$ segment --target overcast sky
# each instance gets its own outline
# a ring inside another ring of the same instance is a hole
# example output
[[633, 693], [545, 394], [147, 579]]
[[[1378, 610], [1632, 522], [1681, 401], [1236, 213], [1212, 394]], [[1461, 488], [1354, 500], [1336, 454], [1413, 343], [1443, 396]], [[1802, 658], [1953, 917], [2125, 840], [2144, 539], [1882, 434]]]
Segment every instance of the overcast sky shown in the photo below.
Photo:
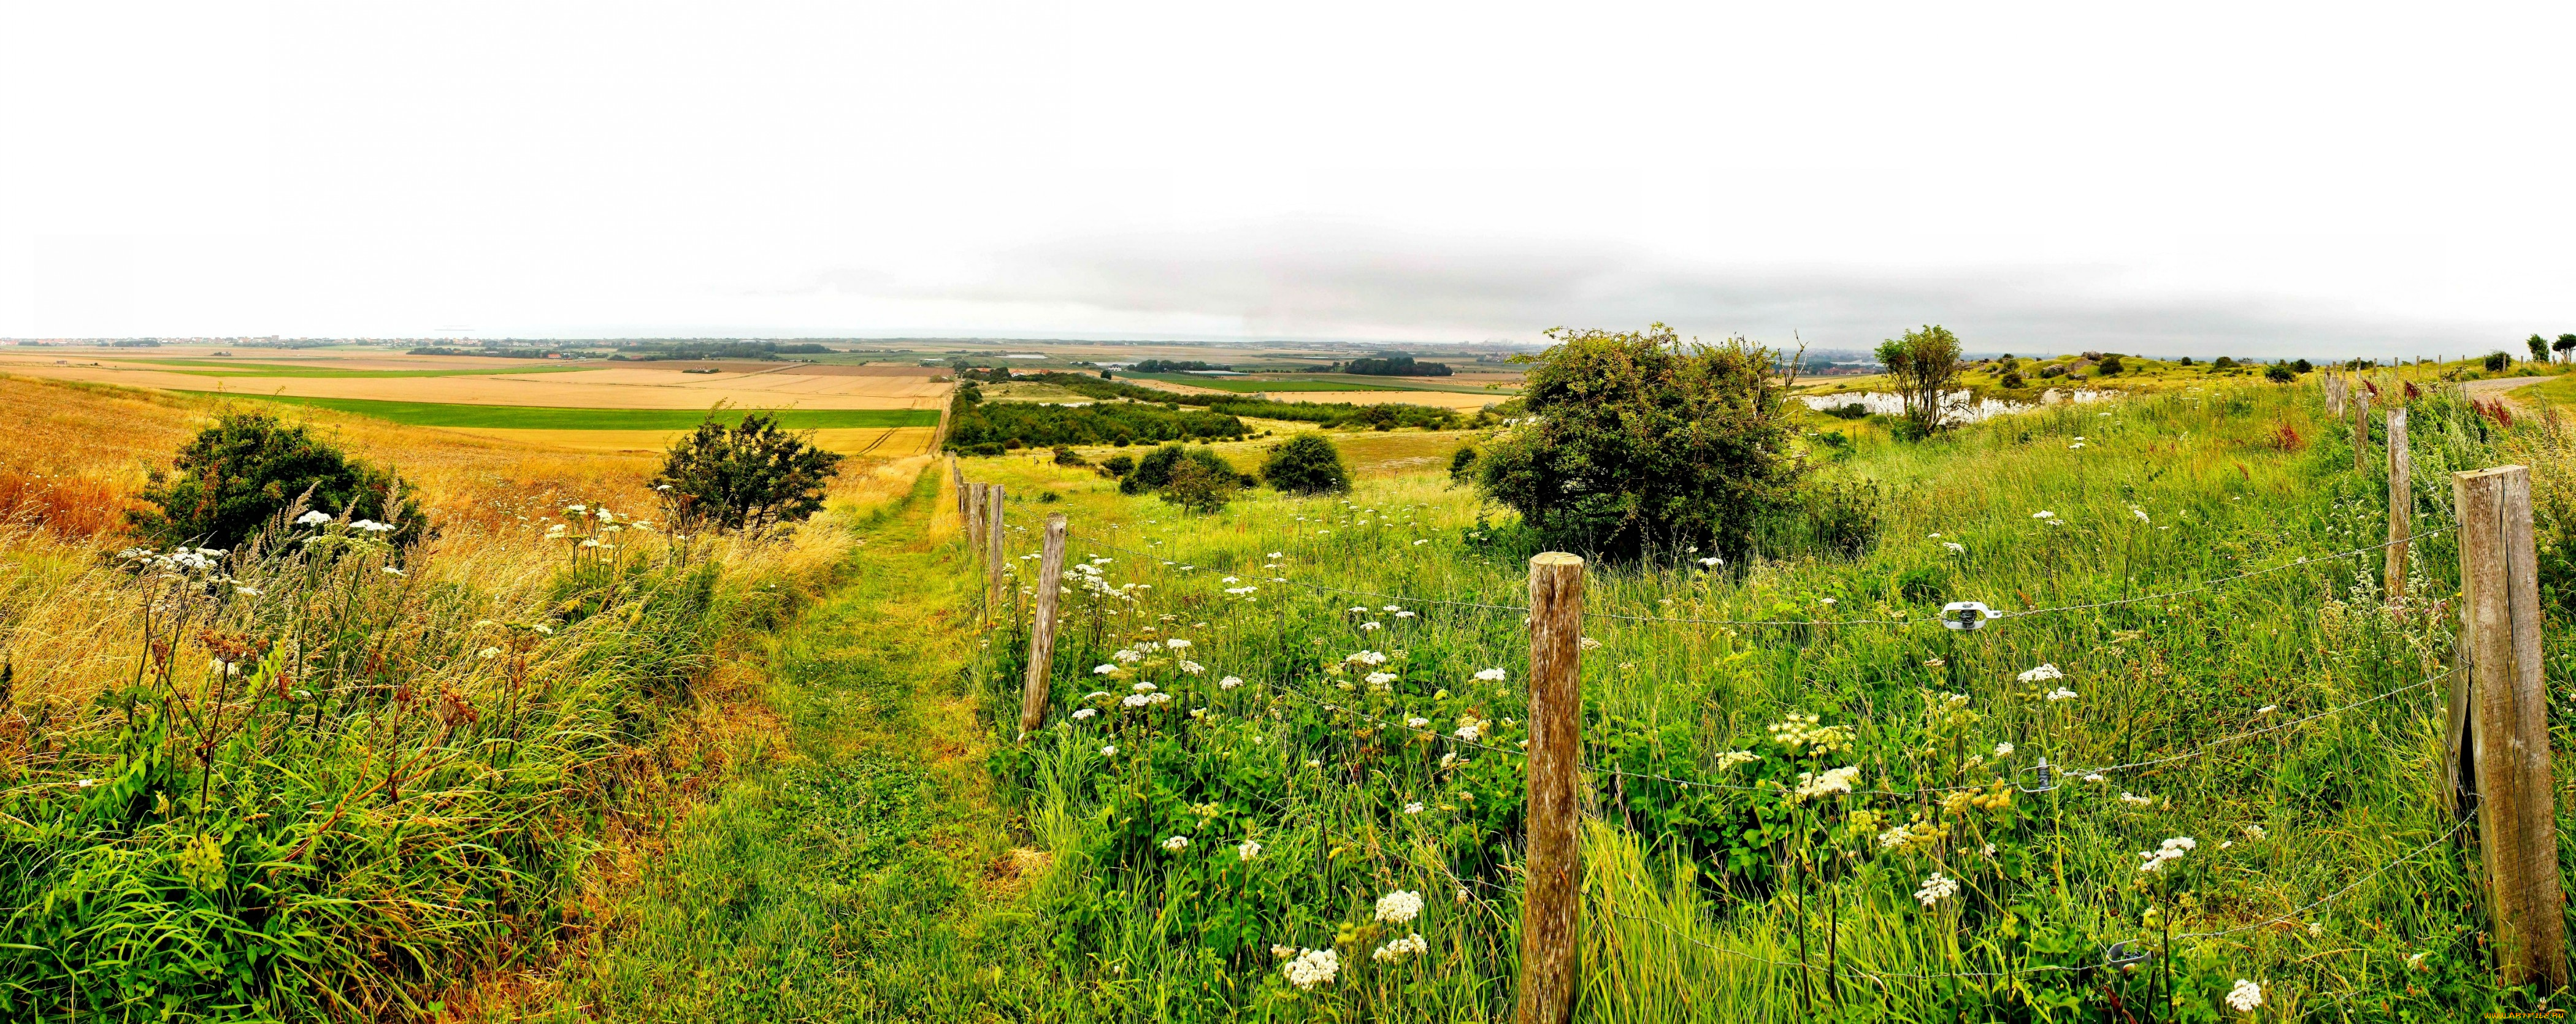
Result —
[[1858, 348], [1924, 321], [1948, 324], [1976, 351], [2458, 356], [2576, 327], [2576, 5], [2165, 5], [1751, 4], [1456, 6], [1174, 4], [339, 4], [13, 5], [0, 18], [0, 337], [249, 334], [357, 336], [918, 335], [1532, 341], [1550, 325], [1636, 327], [1659, 319], [1691, 333]]

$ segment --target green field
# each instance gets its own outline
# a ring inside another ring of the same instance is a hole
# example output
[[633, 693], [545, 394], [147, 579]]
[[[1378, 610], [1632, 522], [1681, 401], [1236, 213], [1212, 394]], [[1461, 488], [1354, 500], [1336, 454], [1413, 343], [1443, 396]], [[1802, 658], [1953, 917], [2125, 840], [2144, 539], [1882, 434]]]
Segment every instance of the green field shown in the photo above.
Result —
[[774, 413], [782, 427], [789, 429], [936, 427], [940, 414], [934, 410], [892, 410], [726, 409], [718, 410], [562, 408], [392, 401], [300, 396], [242, 394], [234, 397], [328, 409], [373, 417], [407, 425], [454, 428], [568, 430], [685, 430], [710, 417], [730, 424], [753, 412]]
[[1176, 383], [1243, 394], [1301, 392], [1389, 391], [1402, 391], [1414, 389], [1371, 383], [1344, 382], [1313, 379], [1221, 378], [1170, 373], [1166, 374], [1122, 374], [1123, 377]]
[[154, 359], [136, 361], [171, 367], [211, 367], [216, 369], [174, 369], [167, 372], [214, 377], [326, 378], [402, 378], [551, 373], [598, 368], [594, 366], [529, 361], [532, 365], [523, 367], [417, 370], [378, 370], [343, 368], [324, 365], [295, 365], [264, 363], [239, 363], [217, 359]]

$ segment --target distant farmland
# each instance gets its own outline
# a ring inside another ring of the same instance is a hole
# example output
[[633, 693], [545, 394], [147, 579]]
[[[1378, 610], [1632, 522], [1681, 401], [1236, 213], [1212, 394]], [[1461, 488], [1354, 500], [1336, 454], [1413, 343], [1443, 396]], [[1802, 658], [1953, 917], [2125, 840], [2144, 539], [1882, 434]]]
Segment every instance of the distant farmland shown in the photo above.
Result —
[[363, 369], [322, 365], [301, 365], [231, 361], [222, 359], [150, 359], [132, 361], [174, 368], [166, 372], [216, 377], [343, 378], [406, 378], [535, 374], [571, 372], [597, 368], [587, 365], [538, 364], [522, 367], [496, 367], [408, 370]]
[[795, 409], [763, 410], [732, 408], [717, 410], [568, 408], [393, 401], [299, 396], [239, 394], [231, 397], [335, 410], [415, 426], [478, 429], [589, 430], [687, 430], [707, 418], [734, 424], [753, 411], [773, 414], [784, 428], [800, 430], [820, 429], [936, 427], [940, 414], [935, 410], [899, 409]]

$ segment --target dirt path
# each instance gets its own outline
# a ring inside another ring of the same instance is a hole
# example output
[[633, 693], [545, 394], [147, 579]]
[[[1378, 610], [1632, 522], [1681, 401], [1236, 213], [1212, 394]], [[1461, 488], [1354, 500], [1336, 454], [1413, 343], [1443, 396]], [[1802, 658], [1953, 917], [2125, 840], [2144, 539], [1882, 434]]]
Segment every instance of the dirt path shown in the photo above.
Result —
[[2509, 393], [2522, 388], [2556, 379], [2552, 377], [2527, 377], [2523, 378], [2500, 378], [2463, 382], [2462, 387], [2472, 399], [2480, 400], [2502, 396], [2515, 400]]
[[1014, 850], [1005, 816], [990, 793], [982, 728], [965, 684], [979, 644], [971, 611], [976, 579], [955, 536], [935, 463], [906, 497], [857, 527], [863, 536], [849, 584], [779, 636], [770, 655], [772, 708], [783, 725], [779, 757], [723, 787], [711, 803], [676, 827], [669, 849], [629, 892], [617, 894], [607, 930], [513, 1010], [487, 1016], [496, 1020], [768, 1021], [885, 1019], [971, 1021], [1049, 1018], [1050, 982], [1028, 934], [1017, 875], [1031, 855]]

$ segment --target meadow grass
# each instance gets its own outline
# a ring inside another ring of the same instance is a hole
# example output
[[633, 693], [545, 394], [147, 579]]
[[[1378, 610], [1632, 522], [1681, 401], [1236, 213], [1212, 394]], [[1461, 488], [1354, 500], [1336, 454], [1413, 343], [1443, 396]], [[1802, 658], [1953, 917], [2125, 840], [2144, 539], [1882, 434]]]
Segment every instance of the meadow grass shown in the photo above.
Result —
[[[1922, 444], [1865, 442], [1821, 471], [1885, 488], [1878, 542], [1854, 558], [1782, 546], [1743, 566], [1705, 566], [1686, 550], [1592, 574], [1583, 681], [1587, 808], [1583, 1017], [1594, 1020], [2216, 1020], [2238, 980], [2261, 984], [2266, 1013], [2283, 1018], [2449, 1020], [2530, 998], [2496, 990], [2483, 951], [2478, 871], [2432, 791], [2456, 554], [2442, 532], [2414, 544], [2407, 598], [2379, 594], [2379, 552], [2317, 557], [2380, 543], [2385, 480], [2352, 471], [2349, 441], [2304, 388], [2216, 387], [1999, 418]], [[1036, 514], [1061, 509], [1074, 521], [1073, 571], [1048, 726], [993, 753], [993, 769], [1058, 867], [1032, 909], [1062, 923], [1054, 964], [1122, 994], [1126, 1013], [1163, 1019], [1495, 1019], [1510, 1014], [1518, 914], [1523, 560], [1531, 550], [1503, 517], [1431, 474], [1364, 481], [1348, 499], [1254, 498], [1202, 517], [1039, 462], [970, 459], [968, 474], [1051, 500], [1014, 512], [1010, 565], [1026, 583]], [[2526, 423], [2509, 431], [2440, 392], [2419, 401], [2412, 424], [2418, 531], [2447, 522], [2448, 472], [2520, 459], [2537, 467], [2543, 504], [2568, 501], [2564, 430]], [[1015, 738], [1020, 640], [1005, 633], [984, 672], [986, 721], [997, 744]], [[1944, 599], [2034, 613], [1961, 634], [1932, 621]], [[1336, 980], [1298, 988], [1272, 949], [1337, 953]], [[2152, 970], [2102, 967], [2119, 941], [2159, 952]], [[1855, 770], [1856, 794], [1794, 795], [1840, 767]], [[1415, 917], [1381, 920], [1377, 900], [1399, 890], [1424, 898]], [[2139, 853], [2178, 837], [2194, 845], [2150, 873]], [[1428, 949], [1376, 958], [1390, 940], [1419, 932]]]
[[438, 403], [239, 393], [228, 397], [334, 410], [411, 426], [462, 428], [550, 430], [688, 430], [709, 417], [730, 425], [755, 412], [775, 415], [783, 428], [794, 430], [937, 426], [940, 414], [935, 410], [899, 409], [664, 409], [547, 407]]
[[1362, 391], [1404, 391], [1412, 388], [1383, 384], [1320, 378], [1263, 378], [1253, 379], [1197, 376], [1183, 373], [1128, 373], [1124, 377], [1183, 384], [1204, 388], [1246, 394], [1269, 392], [1339, 392]]

